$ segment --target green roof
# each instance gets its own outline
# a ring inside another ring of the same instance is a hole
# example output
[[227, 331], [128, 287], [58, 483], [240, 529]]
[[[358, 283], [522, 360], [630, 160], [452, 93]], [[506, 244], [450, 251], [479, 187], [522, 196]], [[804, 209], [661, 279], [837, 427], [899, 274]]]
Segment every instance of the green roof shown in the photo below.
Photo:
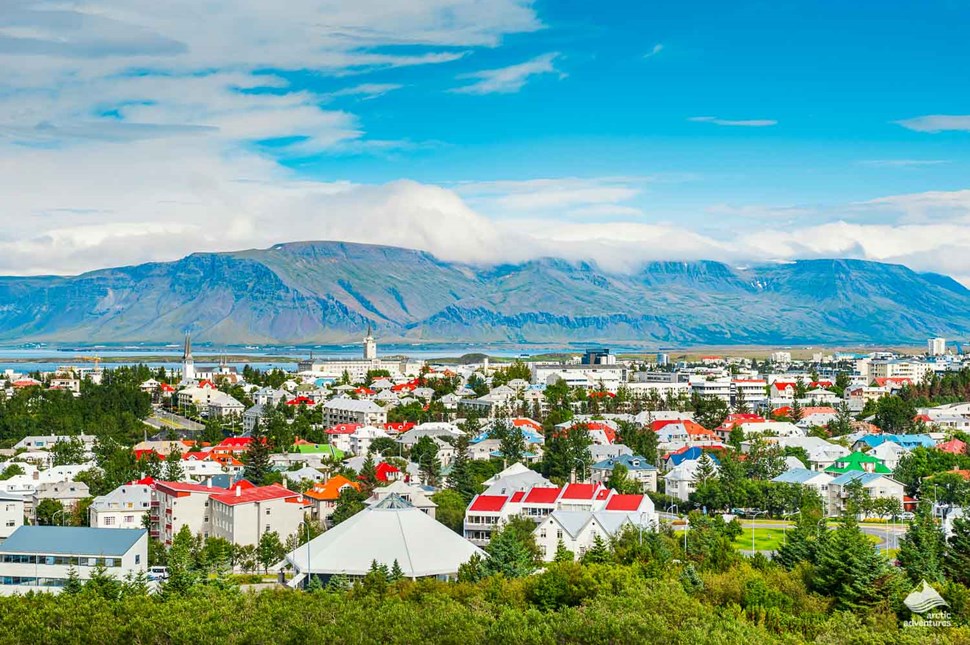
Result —
[[329, 454], [338, 459], [342, 459], [344, 456], [344, 452], [328, 444], [301, 444], [297, 445], [291, 446], [289, 453], [312, 454]]
[[[861, 452], [853, 452], [846, 456], [836, 460], [834, 464], [826, 468], [824, 472], [842, 474], [855, 471], [862, 472], [871, 472], [881, 474], [891, 474], [892, 470], [885, 466], [882, 460]], [[868, 468], [866, 464], [873, 464]]]

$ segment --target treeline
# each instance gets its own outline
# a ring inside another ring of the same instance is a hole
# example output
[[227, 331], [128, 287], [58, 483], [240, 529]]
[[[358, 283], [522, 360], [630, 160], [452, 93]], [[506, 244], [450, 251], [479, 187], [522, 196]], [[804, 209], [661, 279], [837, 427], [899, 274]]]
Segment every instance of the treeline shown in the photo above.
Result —
[[0, 393], [0, 446], [10, 446], [26, 436], [57, 434], [66, 435], [91, 434], [126, 442], [138, 439], [143, 432], [142, 420], [151, 414], [151, 397], [139, 388], [140, 384], [155, 374], [146, 365], [105, 370], [100, 385], [88, 379], [81, 382], [80, 396], [75, 396], [69, 391], [34, 387], [16, 391], [8, 397]]
[[335, 642], [339, 643], [494, 642], [535, 643], [653, 642], [674, 643], [956, 643], [970, 640], [970, 593], [962, 583], [942, 577], [932, 580], [948, 602], [952, 628], [902, 627], [911, 615], [901, 602], [913, 585], [906, 575], [921, 575], [918, 561], [906, 572], [891, 567], [848, 519], [839, 529], [814, 537], [801, 558], [794, 550], [784, 565], [761, 557], [742, 559], [729, 544], [738, 529], [715, 518], [694, 517], [685, 552], [681, 536], [668, 532], [643, 534], [629, 529], [611, 544], [599, 543], [576, 563], [568, 552], [539, 572], [521, 532], [510, 529], [490, 553], [494, 562], [464, 567], [458, 583], [400, 580], [390, 565], [377, 565], [357, 584], [340, 578], [306, 592], [281, 589], [244, 594], [223, 576], [190, 585], [166, 585], [154, 596], [138, 581], [114, 585], [101, 578], [58, 597], [44, 595], [0, 598], [0, 643], [200, 643]]

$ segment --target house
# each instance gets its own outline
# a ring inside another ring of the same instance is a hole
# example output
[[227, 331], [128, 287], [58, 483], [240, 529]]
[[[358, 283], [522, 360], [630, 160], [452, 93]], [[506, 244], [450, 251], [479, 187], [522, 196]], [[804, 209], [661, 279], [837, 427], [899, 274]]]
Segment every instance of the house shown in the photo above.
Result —
[[312, 516], [322, 525], [326, 524], [334, 510], [341, 491], [348, 487], [360, 491], [361, 485], [341, 475], [336, 475], [325, 482], [316, 484], [304, 493], [305, 497], [310, 501], [312, 508]]
[[14, 451], [27, 450], [36, 450], [41, 449], [48, 450], [58, 443], [63, 442], [69, 442], [78, 438], [83, 443], [86, 451], [90, 452], [94, 444], [96, 439], [94, 435], [52, 435], [34, 435], [25, 437], [12, 446]]
[[230, 395], [221, 392], [217, 392], [211, 396], [206, 407], [206, 414], [208, 418], [218, 419], [243, 415], [245, 408], [242, 403]]
[[245, 487], [237, 483], [230, 491], [213, 494], [210, 498], [210, 534], [214, 537], [223, 538], [236, 545], [257, 545], [263, 533], [276, 532], [282, 540], [297, 532], [311, 506], [301, 493], [294, 492], [276, 484], [258, 487], [254, 486]]
[[776, 381], [771, 384], [770, 388], [769, 397], [773, 399], [783, 399], [794, 400], [797, 389], [797, 383], [792, 381]]
[[828, 473], [803, 468], [799, 469], [797, 468], [786, 471], [771, 480], [776, 483], [795, 484], [811, 488], [817, 492], [827, 506], [829, 499], [829, 484], [835, 477]]
[[428, 497], [429, 491], [421, 486], [398, 480], [386, 486], [375, 488], [371, 496], [365, 503], [370, 504], [376, 504], [382, 501], [390, 495], [397, 495], [434, 519], [437, 504]]
[[861, 452], [853, 452], [848, 455], [838, 458], [833, 465], [825, 469], [825, 472], [837, 474], [841, 474], [855, 471], [882, 474], [891, 474], [892, 470], [885, 466], [881, 460], [877, 458]]
[[904, 485], [882, 473], [857, 471], [848, 471], [834, 478], [829, 484], [829, 516], [838, 515], [845, 511], [848, 497], [847, 486], [854, 482], [861, 483], [863, 490], [872, 498], [890, 498], [898, 500], [903, 509]]
[[617, 463], [627, 468], [627, 478], [640, 483], [642, 492], [657, 492], [657, 468], [648, 462], [644, 457], [637, 455], [622, 455], [617, 457], [604, 460], [594, 464], [591, 468], [591, 481], [595, 483], [601, 483], [605, 484], [612, 474]]
[[937, 449], [952, 454], [967, 454], [967, 444], [959, 439], [953, 439], [951, 440], [937, 445]]
[[349, 437], [349, 442], [350, 452], [356, 455], [361, 456], [366, 455], [369, 450], [371, 443], [378, 438], [390, 438], [390, 435], [383, 429], [368, 425], [364, 425], [355, 429], [355, 430]]
[[892, 441], [885, 441], [868, 451], [868, 455], [876, 458], [883, 462], [886, 467], [892, 471], [895, 470], [901, 458], [910, 452], [897, 443]]
[[33, 523], [37, 522], [36, 510], [39, 503], [46, 499], [51, 499], [60, 503], [67, 514], [73, 512], [80, 500], [90, 497], [88, 485], [82, 482], [69, 481], [49, 482], [38, 485], [29, 499], [29, 505], [25, 510]]
[[[686, 501], [696, 488], [697, 472], [701, 459], [692, 459], [683, 461], [664, 476], [665, 486], [665, 494]], [[707, 455], [714, 470], [718, 470], [719, 464], [715, 457]]]
[[751, 423], [746, 421], [739, 426], [743, 432], [745, 438], [761, 435], [784, 437], [802, 437], [806, 435], [805, 430], [789, 422], [769, 421]]
[[553, 487], [552, 483], [537, 472], [520, 463], [515, 463], [499, 473], [484, 481], [485, 495], [510, 495], [515, 492], [524, 492], [539, 487]]
[[395, 494], [390, 494], [378, 503], [372, 505], [286, 555], [282, 566], [290, 565], [297, 573], [287, 585], [294, 587], [308, 584], [311, 577], [325, 584], [332, 576], [343, 575], [352, 579], [365, 576], [375, 561], [391, 569], [396, 561], [406, 578], [426, 578], [449, 579], [456, 577], [459, 567], [474, 556], [487, 557], [483, 551], [430, 516]]
[[135, 575], [146, 570], [148, 565], [148, 532], [143, 529], [130, 530], [82, 527], [22, 526], [0, 545], [0, 595], [6, 596], [31, 592], [59, 593], [67, 582], [72, 569], [82, 581], [89, 579], [98, 565], [104, 567], [107, 573], [120, 581], [129, 575]]
[[372, 401], [343, 398], [338, 398], [324, 403], [322, 407], [323, 422], [327, 427], [341, 424], [380, 425], [387, 422], [387, 415], [385, 410]]
[[89, 526], [96, 528], [113, 528], [136, 529], [144, 528], [144, 516], [150, 513], [152, 498], [152, 485], [133, 482], [119, 487], [105, 495], [94, 498], [89, 508]]
[[629, 526], [642, 531], [653, 531], [658, 525], [658, 518], [651, 500], [645, 495], [625, 495], [613, 494], [601, 511], [574, 511], [556, 510], [549, 514], [537, 527], [534, 533], [536, 543], [545, 561], [553, 561], [560, 542], [578, 559], [595, 544], [597, 537], [608, 543], [611, 538], [618, 536], [625, 526]]
[[25, 503], [23, 497], [0, 492], [0, 544], [22, 525], [23, 527], [25, 512]]

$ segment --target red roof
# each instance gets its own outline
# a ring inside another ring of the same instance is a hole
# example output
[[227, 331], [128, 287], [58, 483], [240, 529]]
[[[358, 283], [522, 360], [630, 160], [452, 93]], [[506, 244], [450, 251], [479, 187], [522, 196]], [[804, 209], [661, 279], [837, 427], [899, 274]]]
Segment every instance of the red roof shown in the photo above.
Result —
[[219, 447], [248, 447], [252, 441], [252, 437], [227, 437], [216, 446]]
[[221, 488], [216, 488], [204, 485], [182, 482], [161, 481], [155, 480], [155, 489], [167, 493], [177, 493], [182, 492], [186, 493], [197, 492], [212, 493], [226, 490]]
[[558, 499], [561, 492], [561, 488], [539, 487], [534, 487], [529, 491], [524, 500], [525, 503], [534, 504], [554, 504]]
[[792, 412], [792, 406], [782, 406], [772, 411], [772, 415], [777, 418], [789, 416]]
[[598, 486], [597, 484], [574, 483], [566, 486], [562, 494], [562, 499], [589, 500], [594, 499]]
[[386, 462], [382, 462], [376, 465], [376, 478], [380, 481], [386, 482], [391, 474], [401, 472], [398, 468]]
[[790, 388], [794, 389], [797, 387], [795, 382], [789, 382], [775, 381], [771, 386], [777, 390], [785, 390]]
[[828, 380], [821, 380], [817, 381], [813, 381], [809, 384], [811, 388], [828, 388], [834, 385], [832, 381]]
[[605, 508], [610, 511], [635, 511], [639, 509], [643, 501], [643, 495], [631, 494], [614, 494], [609, 500]]
[[326, 433], [331, 435], [340, 434], [353, 434], [358, 428], [363, 427], [362, 424], [338, 424], [326, 430]]
[[525, 495], [525, 491], [516, 491], [511, 497], [511, 502], [516, 503], [521, 502]]
[[952, 440], [942, 443], [937, 446], [939, 450], [953, 454], [961, 454], [966, 452], [967, 444], [959, 439], [952, 439]]
[[385, 423], [383, 426], [384, 430], [388, 432], [404, 433], [414, 428], [416, 423], [410, 422], [398, 422], [396, 423]]
[[588, 398], [615, 398], [616, 394], [606, 391], [596, 391], [588, 393]]
[[512, 424], [516, 427], [521, 427], [525, 426], [530, 427], [537, 431], [542, 431], [542, 426], [537, 422], [529, 418], [523, 417], [520, 417], [512, 419]]
[[206, 379], [199, 382], [197, 388], [217, 389], [215, 384], [211, 381]]
[[882, 387], [886, 386], [887, 384], [904, 385], [911, 385], [912, 383], [911, 379], [907, 377], [880, 377], [875, 379], [877, 386]]
[[154, 487], [155, 483], [155, 479], [151, 477], [144, 477], [144, 478], [130, 482], [131, 485], [144, 485]]
[[252, 486], [248, 488], [240, 485], [238, 489], [239, 493], [235, 487], [227, 492], [213, 495], [211, 499], [219, 501], [227, 505], [233, 505], [266, 501], [277, 499], [300, 498], [301, 494], [287, 489], [277, 484], [272, 485], [259, 487]]
[[308, 397], [304, 396], [299, 396], [287, 402], [287, 405], [292, 405], [294, 406], [299, 405], [303, 405], [314, 406], [315, 404], [313, 400]]
[[153, 449], [137, 449], [133, 451], [136, 461], [145, 458], [149, 458], [153, 454], [162, 459], [161, 455]]
[[362, 395], [375, 395], [376, 391], [366, 387], [360, 387], [355, 390], [355, 394]]
[[173, 386], [166, 383], [162, 383], [159, 385], [159, 389], [164, 392], [174, 392], [177, 390]]
[[392, 392], [412, 391], [420, 386], [420, 379], [414, 379], [414, 380], [404, 383], [394, 385], [390, 388]]
[[473, 501], [469, 508], [469, 511], [488, 512], [497, 512], [501, 511], [508, 499], [505, 495], [478, 495]]

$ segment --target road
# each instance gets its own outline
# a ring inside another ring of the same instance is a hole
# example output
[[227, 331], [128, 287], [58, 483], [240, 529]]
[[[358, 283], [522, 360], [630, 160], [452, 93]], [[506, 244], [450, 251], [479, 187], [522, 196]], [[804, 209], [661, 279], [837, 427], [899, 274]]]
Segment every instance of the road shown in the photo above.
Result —
[[173, 430], [179, 432], [197, 432], [204, 429], [204, 425], [178, 415], [159, 409], [155, 409], [153, 415], [145, 420], [146, 424], [158, 430]]

